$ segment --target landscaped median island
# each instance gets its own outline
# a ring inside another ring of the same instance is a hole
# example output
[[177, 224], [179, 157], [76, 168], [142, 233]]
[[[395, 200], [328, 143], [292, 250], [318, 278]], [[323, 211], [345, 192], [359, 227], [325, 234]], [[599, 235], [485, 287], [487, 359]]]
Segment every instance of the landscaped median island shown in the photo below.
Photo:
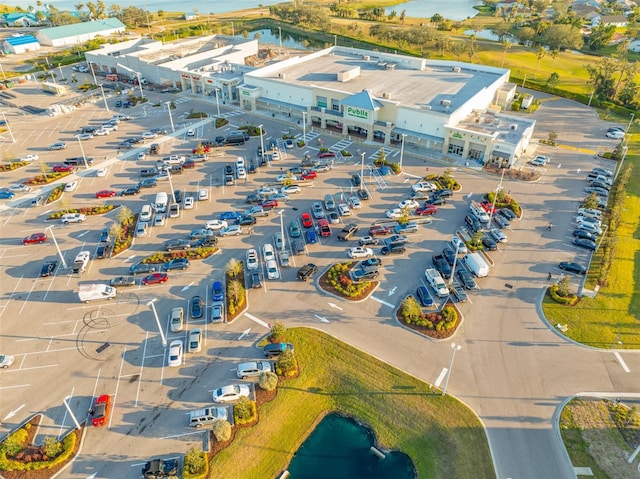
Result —
[[333, 264], [320, 278], [318, 282], [320, 288], [334, 295], [348, 300], [359, 301], [367, 298], [379, 285], [379, 281], [370, 281], [354, 282], [349, 273], [357, 263], [351, 262]]
[[403, 325], [431, 338], [438, 339], [446, 339], [453, 335], [460, 323], [461, 315], [454, 303], [449, 299], [441, 310], [426, 310], [421, 307], [419, 303], [413, 295], [409, 295], [403, 301], [397, 311], [396, 317]]
[[299, 376], [280, 383], [276, 398], [259, 406], [259, 421], [251, 428], [236, 428], [235, 439], [212, 458], [209, 477], [229, 479], [275, 478], [286, 469], [296, 451], [325, 415], [334, 412], [353, 418], [371, 428], [378, 440], [378, 448], [383, 451], [396, 450], [407, 454], [413, 462], [418, 477], [433, 479], [445, 478], [468, 479], [494, 478], [495, 474], [484, 429], [476, 416], [464, 405], [450, 396], [442, 396], [440, 391], [320, 331], [303, 328], [287, 330], [286, 339], [294, 345], [300, 372]]
[[559, 425], [561, 435], [573, 466], [590, 468], [594, 477], [601, 479], [638, 479], [637, 460], [630, 464], [627, 460], [640, 442], [640, 415], [636, 409], [616, 400], [587, 397], [572, 398], [565, 406], [561, 413]]
[[232, 258], [227, 265], [225, 273], [226, 287], [226, 293], [225, 297], [226, 301], [226, 322], [230, 323], [237, 318], [240, 314], [244, 312], [247, 306], [247, 293], [245, 285], [244, 262]]

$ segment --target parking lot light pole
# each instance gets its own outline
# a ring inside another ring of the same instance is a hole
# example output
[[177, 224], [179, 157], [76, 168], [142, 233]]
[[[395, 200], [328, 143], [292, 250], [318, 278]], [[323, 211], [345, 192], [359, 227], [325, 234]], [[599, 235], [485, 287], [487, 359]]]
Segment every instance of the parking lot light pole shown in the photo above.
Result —
[[77, 137], [80, 147], [81, 151], [85, 166], [85, 168], [89, 168], [87, 161], [86, 155], [82, 144], [82, 139], [81, 141], [79, 134]]
[[302, 112], [303, 122], [303, 141], [306, 145], [306, 111], [304, 111]]
[[146, 305], [150, 307], [152, 311], [157, 324], [158, 330], [160, 334], [162, 342], [163, 347], [167, 348], [167, 340], [162, 329], [160, 322], [154, 302], [157, 300], [155, 298], [150, 301]]
[[264, 163], [264, 158], [265, 154], [264, 147], [264, 138], [263, 125], [261, 124], [259, 125], [260, 135], [261, 155], [261, 164]]
[[93, 63], [91, 62], [88, 63], [94, 82], [94, 84], [97, 84], [97, 81], [93, 65]]
[[62, 263], [63, 266], [66, 270], [67, 266], [67, 265], [63, 255], [60, 249], [54, 234], [52, 230], [53, 226], [50, 226], [46, 228], [45, 227], [45, 231], [49, 230], [52, 239]]
[[462, 346], [458, 344], [454, 343], [451, 344], [452, 351], [452, 355], [449, 368], [442, 393], [442, 396], [445, 396], [447, 390], [448, 384], [451, 374], [454, 361], [456, 352], [460, 350], [461, 350]]
[[403, 155], [404, 151], [405, 141], [406, 134], [402, 134], [402, 141], [401, 145], [400, 158], [399, 162], [400, 170], [402, 170], [403, 160]]
[[285, 249], [285, 239], [283, 221], [283, 216], [284, 210], [280, 210], [278, 213], [280, 217], [280, 224], [282, 243], [281, 250], [284, 251]]
[[216, 101], [217, 111], [217, 116], [220, 117], [220, 111], [219, 100], [219, 96], [218, 92], [221, 90], [219, 88], [215, 88]]
[[167, 105], [169, 116], [172, 132], [173, 134], [175, 131], [175, 129], [171, 111], [171, 101], [167, 101], [166, 103]]
[[17, 142], [16, 141], [11, 129], [11, 128], [4, 112], [2, 112], [3, 119], [11, 138], [13, 144], [14, 143]]
[[360, 183], [360, 190], [364, 189], [363, 188], [364, 178], [363, 174], [364, 172], [364, 164], [365, 156], [366, 152], [362, 152], [361, 155], [362, 158], [361, 163]]
[[494, 201], [493, 201], [490, 212], [489, 219], [489, 229], [491, 229], [491, 222], [493, 218], [496, 203], [498, 194], [503, 188], [503, 186], [502, 186], [505, 170], [503, 168], [500, 182], [495, 191]]
[[78, 430], [81, 429], [81, 425], [80, 425], [72, 411], [67, 402], [67, 400], [71, 398], [71, 396], [67, 396], [63, 399], [63, 403], [72, 419]]
[[448, 285], [452, 285], [454, 277], [456, 265], [458, 257], [459, 249], [461, 243], [459, 240], [456, 244], [456, 247], [454, 259], [452, 266], [452, 269]]
[[104, 103], [106, 111], [110, 111], [106, 98], [103, 86], [103, 84], [99, 84], [98, 86], [100, 87]]
[[141, 99], [142, 98], [144, 98], [144, 92], [143, 94], [142, 84], [140, 80], [140, 73], [136, 73], [136, 77], [137, 79], [140, 92]]
[[168, 175], [168, 178], [171, 190], [172, 198], [174, 203], [177, 203], [175, 195], [175, 191], [173, 187], [172, 180], [172, 176], [171, 171], [167, 171]]

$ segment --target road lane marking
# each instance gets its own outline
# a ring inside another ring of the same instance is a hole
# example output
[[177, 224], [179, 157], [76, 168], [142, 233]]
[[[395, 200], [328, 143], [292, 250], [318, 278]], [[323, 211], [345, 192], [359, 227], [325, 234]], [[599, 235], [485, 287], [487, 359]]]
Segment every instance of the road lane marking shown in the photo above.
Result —
[[616, 351], [615, 353], [614, 351], [614, 355], [622, 367], [625, 372], [629, 374], [630, 370], [623, 359], [620, 354]]
[[371, 299], [391, 308], [395, 308], [395, 305], [381, 299], [374, 296], [370, 296]]
[[437, 387], [440, 387], [440, 385], [446, 376], [447, 372], [448, 372], [448, 368], [443, 368], [435, 383], [433, 384]]
[[245, 311], [244, 315], [253, 321], [265, 327], [266, 328], [271, 329], [271, 326], [267, 323], [252, 315], [246, 312]]

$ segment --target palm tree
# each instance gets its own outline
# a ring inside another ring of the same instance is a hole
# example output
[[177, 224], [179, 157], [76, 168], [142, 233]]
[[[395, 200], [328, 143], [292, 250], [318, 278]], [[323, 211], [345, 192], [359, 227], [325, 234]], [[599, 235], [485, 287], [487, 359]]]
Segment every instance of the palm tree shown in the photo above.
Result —
[[502, 42], [503, 52], [502, 67], [504, 67], [506, 56], [507, 51], [511, 49], [512, 47], [512, 42], [511, 42], [508, 40], [503, 40]]
[[534, 78], [536, 77], [539, 69], [539, 65], [542, 58], [546, 55], [547, 51], [544, 47], [539, 47], [536, 53], [537, 59], [537, 64], [534, 76]]

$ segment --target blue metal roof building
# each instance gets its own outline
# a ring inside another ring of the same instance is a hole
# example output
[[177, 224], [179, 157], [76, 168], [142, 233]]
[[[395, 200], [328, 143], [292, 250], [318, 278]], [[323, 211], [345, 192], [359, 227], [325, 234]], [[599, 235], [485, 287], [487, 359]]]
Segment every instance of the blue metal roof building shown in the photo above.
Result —
[[23, 35], [21, 36], [11, 37], [6, 39], [3, 43], [3, 50], [10, 53], [19, 54], [29, 51], [40, 50], [40, 45], [38, 41], [34, 36], [30, 35]]

